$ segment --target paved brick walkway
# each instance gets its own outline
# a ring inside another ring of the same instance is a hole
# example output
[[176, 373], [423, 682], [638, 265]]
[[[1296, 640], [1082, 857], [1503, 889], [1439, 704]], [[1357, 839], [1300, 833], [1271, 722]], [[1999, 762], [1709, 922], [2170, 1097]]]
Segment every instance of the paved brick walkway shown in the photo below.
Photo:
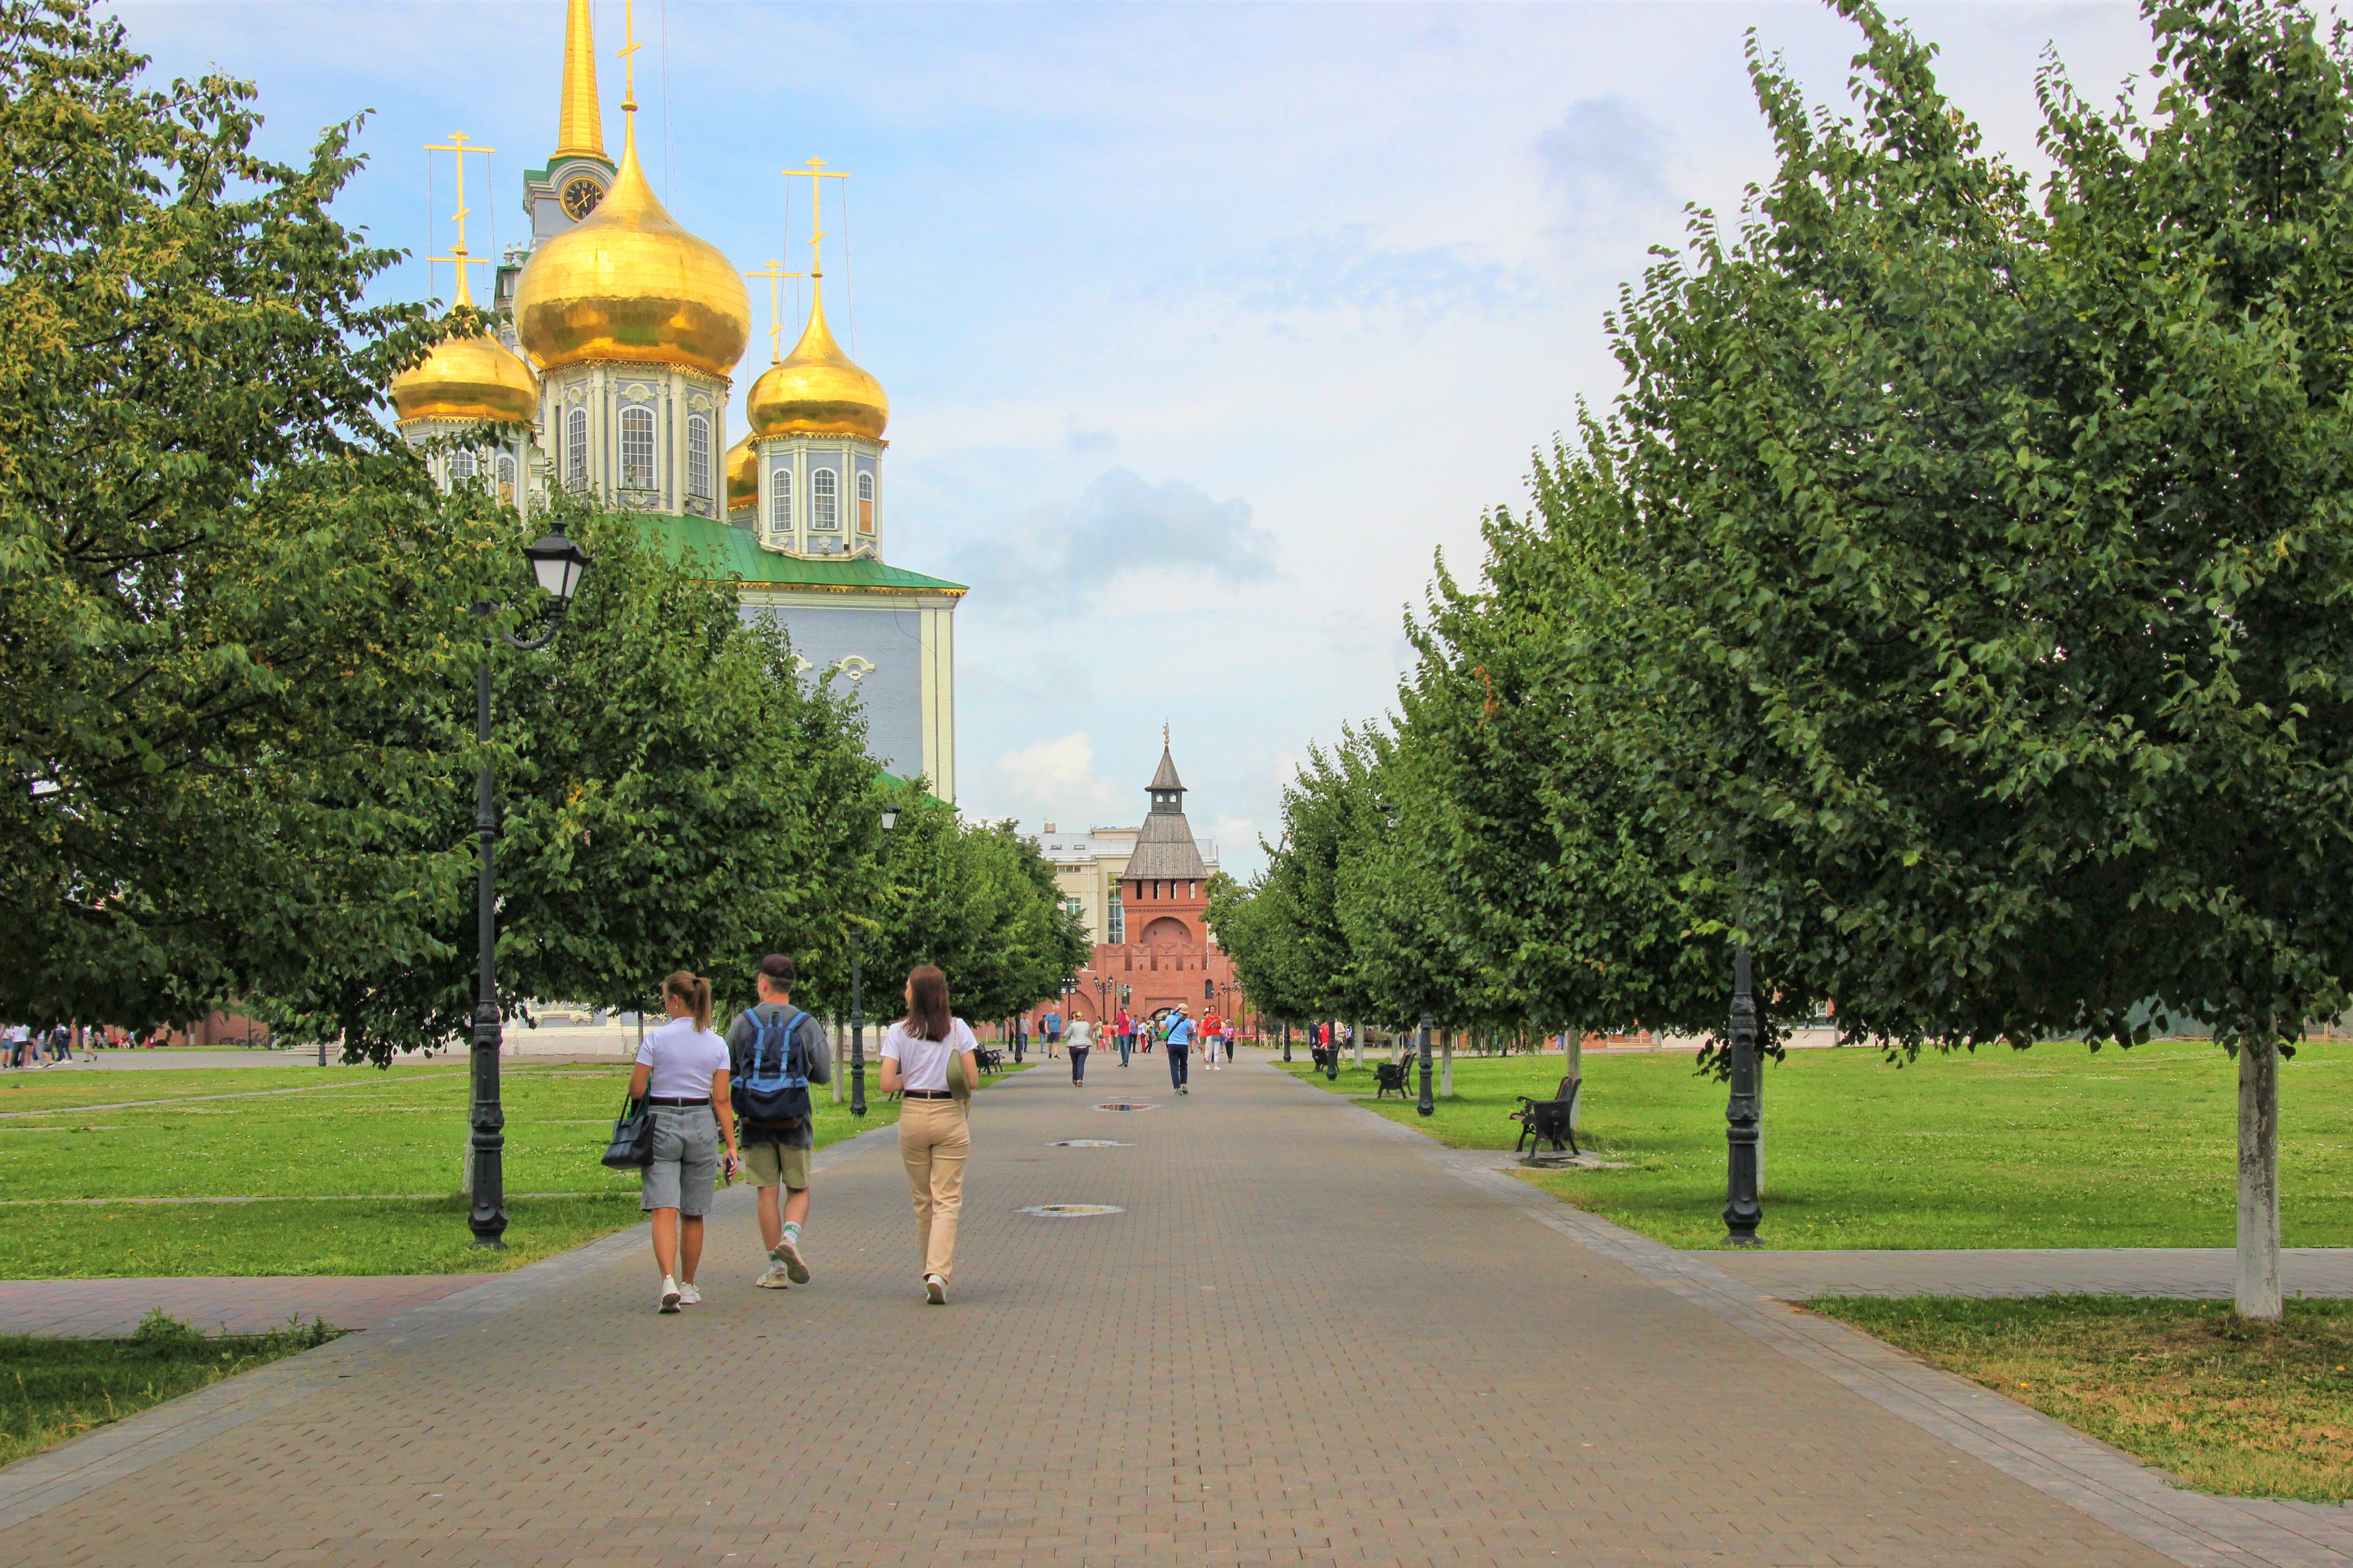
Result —
[[[110, 1279], [0, 1281], [0, 1332], [72, 1338], [110, 1338], [128, 1334], [150, 1310], [158, 1309], [206, 1332], [257, 1333], [285, 1325], [290, 1316], [307, 1321], [322, 1317], [340, 1328], [371, 1330], [403, 1314], [493, 1277], [482, 1274], [385, 1277]], [[38, 1223], [20, 1214], [14, 1223]]]
[[[1088, 1563], [2097, 1564], [2345, 1560], [2150, 1549], [2169, 1524], [2125, 1533], [2068, 1501], [2085, 1489], [1986, 1441], [2072, 1443], [2126, 1472], [2103, 1497], [2144, 1472], [1982, 1390], [1975, 1426], [1913, 1410], [1949, 1381], [1836, 1326], [1744, 1296], [1725, 1276], [1563, 1208], [1512, 1178], [1435, 1158], [1425, 1141], [1249, 1063], [1171, 1100], [1157, 1058], [1076, 1091], [1050, 1066], [987, 1091], [978, 1106], [955, 1306], [922, 1306], [902, 1181], [885, 1132], [821, 1156], [811, 1289], [757, 1293], [747, 1194], [723, 1198], [703, 1308], [660, 1319], [640, 1232], [509, 1275], [0, 1472], [0, 1563], [663, 1564]], [[1015, 1211], [1056, 1202], [1118, 1205], [1109, 1217], [1044, 1220]], [[1112, 1115], [1090, 1108], [1117, 1090], [1145, 1091], [1160, 1110]], [[1131, 1147], [1051, 1148], [1069, 1138], [1116, 1138]]]
[[[2069, 1292], [2226, 1300], [2232, 1298], [2235, 1253], [2230, 1249], [1992, 1249], [1970, 1251], [1710, 1252], [1709, 1262], [1770, 1296], [1795, 1301], [1826, 1295], [1899, 1296], [1918, 1294], [2009, 1297]], [[2287, 1294], [2325, 1298], [2353, 1298], [2353, 1248], [2284, 1248], [2281, 1274]]]

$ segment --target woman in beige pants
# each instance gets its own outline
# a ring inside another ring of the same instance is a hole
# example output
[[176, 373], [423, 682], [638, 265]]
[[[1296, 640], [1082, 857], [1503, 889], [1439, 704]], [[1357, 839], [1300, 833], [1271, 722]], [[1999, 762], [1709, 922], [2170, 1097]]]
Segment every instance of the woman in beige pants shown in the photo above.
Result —
[[[927, 1301], [945, 1305], [947, 1281], [952, 1272], [965, 1164], [970, 1149], [965, 1100], [978, 1079], [976, 1037], [964, 1020], [952, 1016], [945, 977], [940, 969], [926, 964], [912, 971], [906, 984], [907, 1016], [892, 1025], [881, 1046], [881, 1089], [904, 1096], [898, 1127], [901, 1155], [910, 1181]], [[952, 1085], [950, 1063], [960, 1058], [961, 1086]]]

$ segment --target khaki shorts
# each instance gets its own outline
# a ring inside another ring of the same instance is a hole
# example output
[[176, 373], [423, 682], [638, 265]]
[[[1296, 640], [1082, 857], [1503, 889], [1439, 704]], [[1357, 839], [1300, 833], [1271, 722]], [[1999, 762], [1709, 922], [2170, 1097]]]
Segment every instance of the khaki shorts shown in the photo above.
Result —
[[809, 1186], [811, 1151], [769, 1143], [750, 1143], [743, 1148], [744, 1167], [755, 1187], [774, 1187], [781, 1184], [791, 1190], [805, 1190]]

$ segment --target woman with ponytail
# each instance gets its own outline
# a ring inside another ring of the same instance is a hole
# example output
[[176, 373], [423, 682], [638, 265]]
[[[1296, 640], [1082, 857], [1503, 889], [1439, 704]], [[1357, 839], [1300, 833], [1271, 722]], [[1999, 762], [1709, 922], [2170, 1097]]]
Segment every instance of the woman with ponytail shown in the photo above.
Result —
[[641, 1209], [652, 1215], [652, 1243], [661, 1280], [659, 1311], [670, 1314], [702, 1300], [694, 1281], [702, 1247], [703, 1222], [719, 1169], [723, 1138], [725, 1167], [731, 1176], [740, 1165], [729, 1088], [729, 1053], [724, 1038], [711, 1030], [711, 987], [707, 979], [681, 970], [667, 976], [662, 994], [670, 1022], [647, 1034], [638, 1051], [630, 1089], [631, 1098], [647, 1100], [655, 1123], [652, 1163], [642, 1173]]
[[897, 1136], [912, 1194], [926, 1300], [944, 1306], [954, 1261], [965, 1166], [970, 1149], [965, 1102], [979, 1081], [976, 1038], [965, 1021], [953, 1016], [945, 976], [936, 966], [922, 965], [911, 972], [905, 990], [907, 1016], [891, 1026], [881, 1047], [881, 1085], [884, 1091], [903, 1094]]

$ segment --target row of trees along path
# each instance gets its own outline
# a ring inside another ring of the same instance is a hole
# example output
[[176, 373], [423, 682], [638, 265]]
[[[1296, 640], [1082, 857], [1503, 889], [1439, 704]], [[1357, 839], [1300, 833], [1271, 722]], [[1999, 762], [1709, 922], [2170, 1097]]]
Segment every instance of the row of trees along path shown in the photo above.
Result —
[[1891, 1055], [2066, 1038], [2126, 1045], [2195, 1019], [2236, 1059], [2240, 1095], [2238, 1307], [2250, 1317], [2279, 1315], [2276, 1115], [2280, 1065], [2307, 1022], [2343, 1012], [2353, 958], [2353, 70], [2344, 30], [2292, 4], [2147, 3], [2156, 54], [2140, 93], [2103, 108], [2079, 93], [2054, 58], [2038, 76], [2043, 182], [1992, 153], [1932, 75], [1932, 48], [1862, 0], [1837, 4], [1860, 31], [1852, 118], [1810, 106], [1778, 59], [1751, 45], [1751, 79], [1779, 164], [1732, 224], [1694, 211], [1687, 243], [1625, 290], [1607, 326], [1628, 383], [1607, 414], [1584, 413], [1535, 472], [1532, 508], [1492, 511], [1476, 583], [1438, 569], [1397, 713], [1318, 753], [1286, 796], [1286, 837], [1261, 879], [1223, 898], [1215, 925], [1260, 1002], [1279, 1013], [1715, 1031], [1703, 1060], [1722, 1068], [1733, 950], [1754, 952], [1767, 1050], [1787, 1024], [1832, 1002], [1841, 1030]]
[[[325, 1038], [370, 1058], [465, 1035], [473, 976], [473, 676], [484, 645], [476, 604], [516, 599], [523, 531], [513, 511], [473, 486], [445, 493], [383, 418], [385, 385], [446, 335], [482, 330], [476, 312], [366, 302], [370, 283], [401, 258], [336, 222], [331, 204], [357, 169], [354, 121], [329, 128], [301, 163], [261, 157], [255, 88], [218, 75], [149, 87], [121, 25], [80, 0], [37, 0], [0, 12], [0, 1017], [182, 1025], [234, 998], [291, 1039]], [[846, 1012], [852, 942], [878, 977], [939, 962], [975, 1016], [1003, 1016], [1055, 994], [1087, 951], [1040, 856], [1005, 825], [973, 824], [866, 756], [863, 719], [845, 694], [797, 677], [791, 650], [772, 626], [746, 619], [716, 563], [672, 558], [642, 524], [558, 495], [556, 518], [596, 560], [554, 652], [517, 655], [495, 641], [500, 970], [511, 1005], [531, 996], [641, 1008], [668, 968], [713, 973], [743, 1005], [760, 953], [794, 952], [809, 1006]]]

